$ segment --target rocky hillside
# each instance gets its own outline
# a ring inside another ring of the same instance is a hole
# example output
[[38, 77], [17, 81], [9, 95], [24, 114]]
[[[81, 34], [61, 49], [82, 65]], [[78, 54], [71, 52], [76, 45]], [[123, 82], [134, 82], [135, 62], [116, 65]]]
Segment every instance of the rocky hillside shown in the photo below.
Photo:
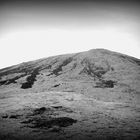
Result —
[[90, 51], [73, 54], [61, 55], [24, 63], [0, 70], [0, 140], [47, 140], [45, 139], [54, 140], [98, 140], [140, 140], [140, 64], [140, 60], [121, 54], [102, 49], [89, 50]]
[[[133, 100], [133, 96], [140, 94], [140, 60], [132, 57], [114, 52], [108, 50], [100, 49], [89, 50], [89, 51], [72, 54], [61, 55], [52, 57], [45, 58], [34, 61], [19, 64], [11, 67], [5, 68], [0, 70], [0, 89], [17, 89], [22, 91], [31, 92], [56, 91], [62, 91], [75, 92], [92, 95], [96, 98], [101, 98], [105, 100], [107, 96], [106, 94], [102, 95], [102, 91], [107, 92], [111, 90], [112, 92], [112, 97], [110, 97], [110, 100], [119, 99], [124, 99], [124, 96], [130, 97], [126, 100]], [[106, 97], [102, 98], [105, 95]]]

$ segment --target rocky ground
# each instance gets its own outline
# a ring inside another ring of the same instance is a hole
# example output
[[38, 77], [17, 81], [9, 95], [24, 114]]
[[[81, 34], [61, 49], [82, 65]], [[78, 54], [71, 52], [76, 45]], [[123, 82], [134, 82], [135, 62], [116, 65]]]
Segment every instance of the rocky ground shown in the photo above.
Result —
[[115, 139], [131, 139], [140, 139], [140, 105], [130, 104], [131, 103], [111, 102], [106, 102], [94, 99], [90, 97], [80, 94], [73, 92], [42, 92], [40, 93], [15, 94], [9, 97], [1, 98], [0, 101], [0, 137], [2, 139], [75, 139], [110, 139], [114, 140]]

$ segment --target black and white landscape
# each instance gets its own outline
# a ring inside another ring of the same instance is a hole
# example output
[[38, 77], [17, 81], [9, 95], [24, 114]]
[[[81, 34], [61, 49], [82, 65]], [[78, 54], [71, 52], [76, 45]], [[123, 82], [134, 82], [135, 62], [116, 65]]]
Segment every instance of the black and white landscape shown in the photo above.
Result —
[[84, 52], [55, 56], [28, 62], [6, 68], [0, 70], [0, 139], [12, 140], [23, 139], [52, 140], [56, 139], [89, 140], [98, 139], [109, 140], [107, 139], [115, 140], [138, 140], [140, 137], [140, 60], [126, 55], [103, 49], [95, 49]]
[[0, 3], [0, 140], [140, 140], [140, 2], [137, 0], [1, 0]]

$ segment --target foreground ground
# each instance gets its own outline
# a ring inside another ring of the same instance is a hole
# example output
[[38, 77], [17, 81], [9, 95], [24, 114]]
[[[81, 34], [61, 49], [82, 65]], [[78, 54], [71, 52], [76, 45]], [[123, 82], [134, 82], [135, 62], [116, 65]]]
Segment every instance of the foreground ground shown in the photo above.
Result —
[[61, 140], [65, 139], [80, 140], [84, 139], [91, 140], [96, 139], [103, 140], [107, 139], [115, 140], [113, 139], [128, 140], [136, 140], [140, 139], [140, 105], [138, 104], [128, 102], [106, 101], [96, 99], [92, 96], [81, 94], [74, 92], [58, 92], [52, 91], [36, 93], [24, 93], [16, 91], [10, 94], [10, 90], [0, 96], [0, 139], [5, 140], [31, 139], [44, 140], [48, 139], [49, 140]]

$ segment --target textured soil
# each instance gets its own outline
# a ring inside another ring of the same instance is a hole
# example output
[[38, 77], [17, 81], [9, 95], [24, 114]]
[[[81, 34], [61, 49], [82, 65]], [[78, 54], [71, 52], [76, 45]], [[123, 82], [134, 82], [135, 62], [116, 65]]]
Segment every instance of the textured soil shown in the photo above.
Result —
[[140, 106], [128, 103], [114, 102], [105, 102], [98, 100], [92, 98], [87, 96], [72, 92], [44, 92], [40, 93], [30, 93], [22, 94], [18, 93], [8, 98], [1, 99], [0, 106], [0, 112], [1, 110], [0, 119], [0, 138], [8, 140], [13, 139], [75, 139], [113, 139], [111, 140], [118, 139], [122, 140], [123, 139], [129, 140], [135, 139], [135, 140], [140, 138]]

